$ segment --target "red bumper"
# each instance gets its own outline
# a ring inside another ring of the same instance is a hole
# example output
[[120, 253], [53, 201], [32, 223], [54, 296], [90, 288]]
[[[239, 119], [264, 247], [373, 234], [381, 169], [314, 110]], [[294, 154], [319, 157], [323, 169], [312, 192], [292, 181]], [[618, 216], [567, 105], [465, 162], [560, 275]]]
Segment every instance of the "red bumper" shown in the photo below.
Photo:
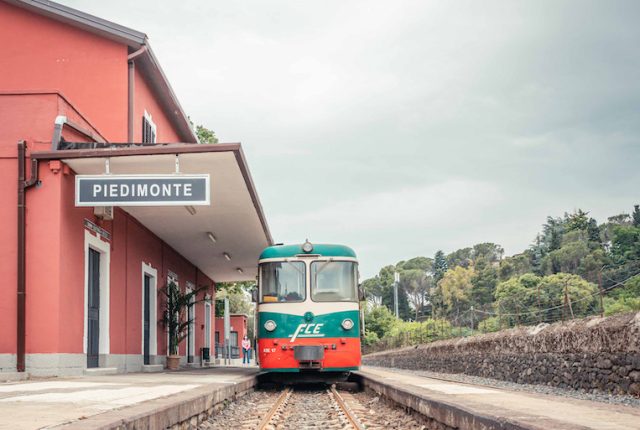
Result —
[[307, 368], [306, 363], [301, 364], [294, 356], [294, 346], [322, 346], [324, 349], [324, 357], [319, 361], [320, 369], [345, 369], [359, 367], [361, 359], [360, 338], [334, 338], [312, 339], [298, 338], [292, 344], [288, 338], [282, 338], [278, 339], [260, 339], [258, 342], [258, 351], [261, 369], [294, 369]]

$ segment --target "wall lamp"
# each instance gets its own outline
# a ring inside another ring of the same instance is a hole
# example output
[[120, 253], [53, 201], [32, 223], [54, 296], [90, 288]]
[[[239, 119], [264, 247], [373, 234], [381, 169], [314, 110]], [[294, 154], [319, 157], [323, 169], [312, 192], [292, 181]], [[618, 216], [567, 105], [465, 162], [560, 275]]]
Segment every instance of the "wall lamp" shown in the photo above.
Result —
[[231, 258], [230, 254], [229, 254], [225, 252], [224, 251], [223, 255], [226, 260], [229, 261], [231, 260]]
[[192, 215], [196, 215], [196, 210], [194, 206], [185, 206], [185, 209]]
[[206, 234], [209, 239], [215, 244], [217, 241], [216, 237], [211, 232], [207, 232]]
[[244, 273], [243, 272], [242, 268], [238, 268], [240, 267], [236, 268], [236, 271], [240, 274]]

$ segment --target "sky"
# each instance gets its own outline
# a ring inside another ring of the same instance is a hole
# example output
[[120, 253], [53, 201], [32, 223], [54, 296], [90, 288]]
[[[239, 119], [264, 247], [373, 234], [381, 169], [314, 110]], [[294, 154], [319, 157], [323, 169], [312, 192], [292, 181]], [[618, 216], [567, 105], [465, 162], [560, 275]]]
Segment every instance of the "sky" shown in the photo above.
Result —
[[64, 4], [146, 33], [186, 113], [197, 123], [214, 130], [221, 142], [242, 142], [275, 242], [345, 243], [357, 250], [362, 278], [373, 276], [382, 266], [417, 256], [433, 256], [440, 248], [446, 253], [481, 242], [500, 243], [508, 256], [525, 250], [532, 242], [548, 215], [559, 216], [581, 207], [602, 223], [610, 215], [631, 211], [640, 201], [640, 25], [640, 1], [501, 0], [463, 1], [244, 0], [240, 1], [58, 0]]

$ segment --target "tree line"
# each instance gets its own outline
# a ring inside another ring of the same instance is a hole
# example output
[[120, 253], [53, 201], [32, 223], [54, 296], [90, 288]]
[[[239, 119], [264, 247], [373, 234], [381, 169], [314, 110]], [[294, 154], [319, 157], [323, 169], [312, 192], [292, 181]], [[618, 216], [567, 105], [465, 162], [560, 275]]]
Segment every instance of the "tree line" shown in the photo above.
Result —
[[473, 330], [491, 331], [515, 325], [554, 321], [599, 313], [609, 314], [640, 309], [640, 205], [635, 205], [631, 214], [624, 213], [609, 217], [606, 222], [600, 224], [586, 212], [580, 209], [560, 217], [549, 216], [529, 247], [516, 255], [504, 257], [504, 249], [496, 243], [481, 243], [445, 254], [441, 249], [431, 257], [420, 256], [380, 268], [379, 274], [362, 282], [368, 298], [366, 322], [371, 332], [366, 341], [370, 343], [394, 332], [394, 273], [399, 272], [398, 299], [399, 316], [402, 321], [445, 321], [451, 326], [463, 326]]

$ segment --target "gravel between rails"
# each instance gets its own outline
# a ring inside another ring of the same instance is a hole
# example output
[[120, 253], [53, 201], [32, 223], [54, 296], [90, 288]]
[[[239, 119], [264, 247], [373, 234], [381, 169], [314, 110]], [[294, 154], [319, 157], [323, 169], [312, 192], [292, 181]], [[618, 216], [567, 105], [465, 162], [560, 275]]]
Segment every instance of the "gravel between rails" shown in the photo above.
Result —
[[206, 421], [197, 426], [199, 430], [220, 429], [247, 429], [256, 429], [259, 425], [261, 420], [268, 412], [281, 393], [281, 391], [264, 391], [260, 390], [249, 393], [233, 402], [229, 402], [220, 412], [212, 416]]
[[512, 390], [539, 394], [556, 395], [582, 400], [595, 401], [605, 403], [636, 407], [640, 407], [640, 398], [628, 395], [617, 395], [601, 392], [590, 392], [567, 389], [557, 387], [542, 385], [524, 384], [463, 374], [453, 374], [416, 370], [371, 366], [367, 366], [377, 369], [399, 373], [412, 374], [427, 377], [448, 380], [452, 382], [457, 382], [478, 385], [482, 385], [497, 388], [503, 388]]
[[[295, 390], [274, 415], [274, 417], [265, 428], [270, 430], [293, 429], [297, 430], [314, 429], [330, 430], [335, 429], [352, 429], [351, 425], [331, 393], [324, 386], [316, 389]], [[419, 419], [399, 407], [389, 405], [378, 397], [366, 392], [351, 393], [340, 389], [339, 393], [349, 408], [366, 429], [376, 430], [380, 429], [423, 430], [427, 428]], [[227, 404], [225, 408], [205, 422], [199, 425], [199, 430], [222, 429], [257, 429], [261, 421], [269, 411], [280, 395], [281, 391], [260, 391], [255, 391]]]

